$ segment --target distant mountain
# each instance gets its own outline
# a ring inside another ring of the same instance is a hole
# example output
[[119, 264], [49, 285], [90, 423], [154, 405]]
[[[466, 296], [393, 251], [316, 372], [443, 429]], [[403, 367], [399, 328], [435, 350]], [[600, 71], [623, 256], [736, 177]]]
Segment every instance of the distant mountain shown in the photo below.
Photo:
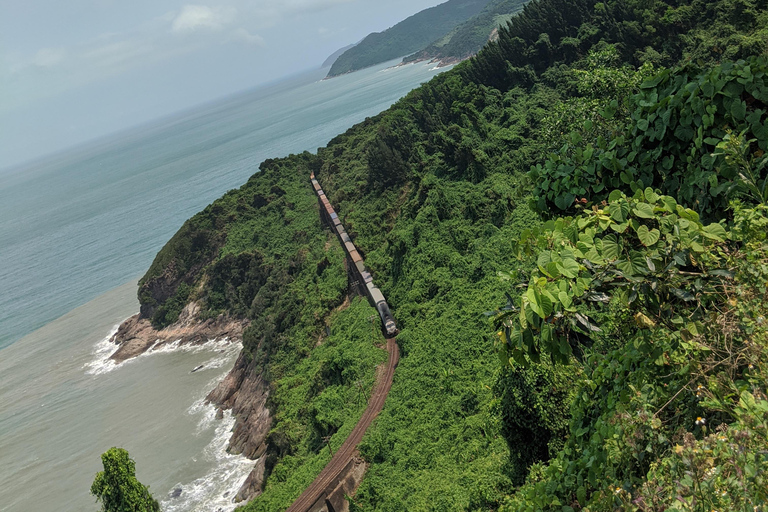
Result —
[[360, 44], [346, 51], [335, 61], [328, 74], [329, 78], [368, 67], [419, 51], [482, 11], [491, 0], [450, 0], [442, 4], [422, 11], [382, 32], [369, 34]]
[[405, 58], [403, 62], [411, 62], [427, 60], [438, 60], [445, 64], [451, 63], [468, 58], [477, 53], [497, 32], [499, 26], [506, 24], [512, 17], [522, 10], [529, 0], [491, 0], [481, 12], [441, 37], [425, 48]]
[[356, 42], [355, 44], [351, 44], [340, 49], [335, 52], [326, 59], [321, 66], [321, 68], [324, 68], [332, 66], [340, 56], [348, 50], [356, 46], [357, 44]]

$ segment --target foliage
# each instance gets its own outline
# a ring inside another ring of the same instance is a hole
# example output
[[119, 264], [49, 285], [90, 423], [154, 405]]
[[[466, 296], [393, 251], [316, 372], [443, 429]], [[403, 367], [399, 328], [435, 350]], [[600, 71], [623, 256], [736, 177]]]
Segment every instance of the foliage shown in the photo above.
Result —
[[135, 464], [125, 449], [113, 447], [101, 455], [104, 470], [97, 474], [91, 487], [90, 491], [102, 505], [102, 511], [107, 512], [156, 512], [160, 510], [158, 502], [149, 494], [149, 489], [138, 481], [135, 476]]
[[283, 511], [309, 485], [330, 459], [330, 451], [338, 449], [359, 419], [366, 407], [375, 379], [377, 365], [386, 362], [386, 352], [380, 348], [385, 342], [378, 326], [378, 314], [364, 300], [357, 298], [348, 308], [334, 313], [329, 320], [331, 335], [323, 336], [310, 355], [294, 366], [285, 366], [280, 379], [275, 380], [275, 388], [270, 400], [270, 409], [275, 411], [274, 423], [268, 438], [269, 450], [266, 455], [268, 475], [264, 493], [245, 507], [245, 511]]
[[680, 444], [674, 446], [672, 452], [653, 467], [633, 503], [628, 503], [630, 494], [623, 490], [613, 491], [624, 508], [634, 507], [642, 511], [671, 510], [677, 511], [714, 510], [757, 510], [768, 502], [768, 424], [768, 400], [756, 397], [746, 390], [740, 396], [738, 404], [734, 409], [736, 423], [726, 426], [698, 441], [692, 433], [684, 435]]
[[598, 2], [594, 0], [540, 0], [527, 4], [523, 11], [500, 30], [498, 41], [485, 46], [471, 65], [461, 70], [469, 80], [505, 91], [519, 85], [531, 85], [533, 76], [561, 63], [571, 64], [584, 58], [595, 45], [604, 43], [615, 44], [621, 51], [621, 61], [635, 65], [648, 61], [656, 65], [672, 66], [683, 61], [712, 63], [722, 60], [736, 60], [765, 52], [768, 37], [765, 0], [723, 0], [712, 2], [697, 0], [680, 2], [632, 0], [621, 2]]
[[334, 63], [329, 71], [328, 76], [333, 77], [375, 65], [409, 54], [422, 48], [450, 31], [455, 27], [481, 11], [490, 0], [449, 0], [441, 4], [424, 10], [379, 33], [371, 33], [359, 43], [342, 54]]
[[155, 328], [161, 328], [172, 324], [178, 320], [181, 312], [188, 302], [191, 291], [191, 287], [182, 281], [177, 287], [174, 295], [164, 302], [156, 311], [152, 317], [152, 323]]
[[529, 468], [535, 463], [548, 460], [562, 450], [564, 441], [567, 437], [570, 418], [568, 411], [574, 392], [572, 384], [579, 376], [580, 370], [575, 366], [562, 367], [543, 364], [524, 367], [516, 364], [503, 368], [494, 388], [494, 393], [498, 397], [502, 424], [502, 432], [509, 446], [512, 478], [514, 482], [519, 485], [523, 483]]
[[[523, 243], [539, 249], [538, 272], [553, 282], [574, 282], [579, 277], [556, 276], [551, 254], [582, 252], [584, 265], [605, 262], [607, 236], [624, 245], [632, 238], [641, 251], [655, 250], [641, 265], [618, 265], [610, 274], [622, 280], [618, 286], [605, 279], [591, 280], [592, 291], [605, 294], [597, 304], [610, 301], [612, 324], [608, 330], [589, 332], [596, 344], [584, 352], [583, 376], [573, 398], [569, 436], [563, 449], [543, 465], [534, 466], [525, 485], [499, 510], [671, 510], [750, 509], [765, 505], [766, 437], [766, 332], [761, 312], [765, 310], [768, 244], [763, 229], [768, 223], [765, 204], [752, 209], [739, 204], [734, 205], [735, 229], [730, 233], [719, 224], [702, 225], [695, 213], [648, 189], [630, 199], [616, 192], [604, 212], [596, 207], [574, 219], [561, 219], [544, 224], [544, 236], [523, 233]], [[621, 234], [603, 235], [602, 251], [581, 236], [594, 228], [594, 218]], [[648, 220], [654, 221], [660, 234], [642, 242], [640, 230]], [[677, 302], [665, 315], [664, 299]], [[653, 276], [660, 255], [664, 271]], [[713, 263], [730, 270], [712, 270]], [[609, 257], [616, 252], [609, 243]], [[668, 232], [667, 223], [677, 224]], [[718, 433], [707, 436], [708, 428]], [[687, 253], [683, 264], [681, 249]]]
[[[622, 189], [628, 193], [651, 186], [710, 217], [725, 210], [730, 199], [746, 191], [762, 199], [765, 186], [765, 158], [758, 166], [752, 166], [753, 161], [761, 159], [768, 148], [768, 118], [765, 114], [768, 100], [767, 59], [760, 57], [734, 63], [727, 63], [695, 75], [685, 69], [674, 72], [666, 70], [640, 84], [638, 93], [631, 100], [632, 116], [626, 126], [607, 136], [598, 136], [595, 144], [584, 144], [582, 135], [575, 133], [558, 154], [532, 169], [532, 179], [537, 181], [538, 208], [545, 211], [551, 208], [570, 210], [578, 197], [598, 204], [612, 189]], [[615, 117], [618, 107], [617, 101], [601, 112], [604, 119]], [[744, 175], [744, 168], [754, 168], [754, 175]]]
[[[672, 197], [659, 195], [649, 188], [629, 198], [620, 192], [611, 193], [611, 202], [602, 208], [595, 206], [574, 218], [561, 218], [521, 234], [517, 250], [529, 254], [537, 252], [537, 268], [531, 275], [527, 288], [518, 301], [496, 317], [502, 359], [525, 365], [530, 361], [539, 362], [541, 354], [547, 355], [555, 362], [568, 363], [575, 349], [580, 354], [583, 345], [590, 345], [594, 333], [601, 330], [587, 315], [588, 308], [606, 304], [615, 298], [636, 309], [635, 321], [641, 329], [655, 327], [658, 323], [670, 328], [677, 326], [694, 337], [699, 329], [697, 322], [703, 319], [722, 278], [730, 273], [718, 268], [719, 258], [707, 249], [726, 240], [727, 232], [720, 224], [702, 225], [697, 213], [676, 203]], [[682, 314], [683, 309], [692, 311], [687, 315]]]

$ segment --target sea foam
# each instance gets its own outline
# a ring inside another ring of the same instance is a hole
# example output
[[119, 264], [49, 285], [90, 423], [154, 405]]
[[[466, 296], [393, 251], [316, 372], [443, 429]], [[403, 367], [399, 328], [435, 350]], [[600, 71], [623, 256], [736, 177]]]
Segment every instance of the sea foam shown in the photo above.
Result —
[[202, 456], [206, 461], [213, 464], [213, 468], [204, 476], [188, 483], [180, 482], [172, 488], [181, 490], [181, 494], [175, 498], [170, 494], [161, 501], [161, 508], [166, 512], [232, 512], [236, 507], [234, 497], [255, 465], [255, 461], [250, 460], [240, 455], [231, 455], [225, 451], [236, 419], [227, 411], [222, 420], [214, 420], [217, 411], [213, 405], [207, 405], [202, 412], [204, 416], [200, 425], [210, 429], [215, 424], [214, 440], [203, 450]]
[[180, 339], [169, 343], [160, 343], [159, 339], [147, 350], [138, 356], [119, 363], [110, 359], [117, 347], [111, 340], [118, 330], [121, 324], [117, 324], [112, 328], [107, 336], [94, 345], [92, 353], [93, 359], [83, 366], [87, 375], [102, 375], [113, 371], [134, 361], [159, 354], [179, 352], [195, 353], [208, 352], [218, 352], [223, 355], [205, 363], [202, 369], [220, 368], [230, 360], [233, 351], [239, 351], [243, 345], [238, 341], [234, 341], [227, 337], [211, 339], [203, 343], [186, 343], [182, 344]]

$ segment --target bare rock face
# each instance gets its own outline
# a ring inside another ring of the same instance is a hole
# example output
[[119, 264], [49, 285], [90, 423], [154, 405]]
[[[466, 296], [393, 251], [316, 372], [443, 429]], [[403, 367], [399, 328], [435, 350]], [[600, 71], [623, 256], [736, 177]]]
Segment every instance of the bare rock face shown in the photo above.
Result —
[[264, 380], [262, 374], [248, 358], [245, 354], [241, 353], [233, 369], [207, 397], [207, 401], [217, 405], [223, 410], [230, 410], [237, 420], [228, 447], [229, 453], [241, 454], [251, 459], [261, 458], [236, 496], [237, 501], [249, 500], [261, 493], [264, 477], [264, 455], [267, 449], [266, 439], [272, 426], [272, 416], [266, 404], [270, 391], [269, 383]]
[[252, 499], [258, 496], [262, 493], [266, 466], [266, 457], [261, 457], [257, 462], [255, 467], [246, 480], [238, 492], [235, 498], [235, 502], [238, 503]]
[[210, 340], [226, 338], [233, 339], [241, 339], [243, 331], [248, 324], [246, 320], [233, 319], [225, 315], [212, 319], [201, 321], [198, 317], [200, 310], [199, 304], [192, 302], [186, 306], [181, 313], [177, 322], [159, 331], [154, 329], [148, 319], [136, 315], [123, 322], [111, 341], [118, 345], [118, 349], [112, 354], [111, 359], [120, 362], [133, 358], [145, 352], [155, 346], [159, 346], [177, 341], [183, 344], [195, 344], [204, 343]]

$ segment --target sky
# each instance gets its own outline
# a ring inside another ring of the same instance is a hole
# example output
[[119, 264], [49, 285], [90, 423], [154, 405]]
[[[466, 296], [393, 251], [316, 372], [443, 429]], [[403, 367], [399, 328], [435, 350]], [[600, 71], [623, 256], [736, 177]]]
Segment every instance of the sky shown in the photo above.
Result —
[[0, 171], [81, 143], [318, 66], [333, 52], [374, 32], [380, 31], [443, 0], [191, 0], [22, 0], [0, 0]]

